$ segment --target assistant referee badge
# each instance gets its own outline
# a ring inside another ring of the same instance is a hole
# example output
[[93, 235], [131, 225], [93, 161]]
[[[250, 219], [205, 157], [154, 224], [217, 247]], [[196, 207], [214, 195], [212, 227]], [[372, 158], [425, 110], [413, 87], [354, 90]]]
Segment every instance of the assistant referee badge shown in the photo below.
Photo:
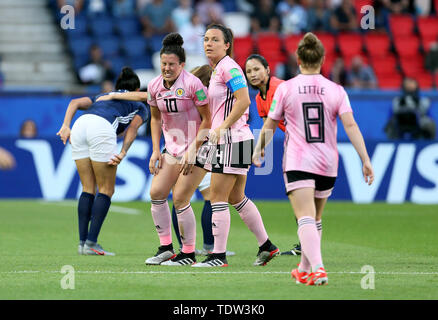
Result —
[[176, 88], [175, 94], [177, 97], [181, 97], [184, 96], [185, 92], [184, 89], [180, 88], [179, 88], [177, 90]]

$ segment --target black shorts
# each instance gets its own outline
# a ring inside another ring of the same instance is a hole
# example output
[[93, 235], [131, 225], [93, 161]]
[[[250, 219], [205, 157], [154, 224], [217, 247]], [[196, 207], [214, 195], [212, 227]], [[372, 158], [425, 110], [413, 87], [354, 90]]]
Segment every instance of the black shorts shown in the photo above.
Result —
[[315, 189], [315, 198], [328, 198], [331, 194], [337, 177], [324, 176], [312, 173], [301, 171], [293, 171], [288, 171], [284, 173], [284, 178], [286, 190], [286, 194], [288, 194], [292, 191], [297, 189], [309, 187]]
[[205, 168], [213, 173], [220, 173], [233, 174], [246, 175], [252, 163], [252, 157], [254, 149], [254, 139], [247, 140], [233, 143], [222, 144], [214, 146], [210, 146], [206, 163]]
[[[203, 163], [201, 157], [200, 159], [198, 155], [201, 150], [201, 148], [207, 143], [204, 143], [201, 147], [196, 158], [195, 163], [194, 165], [196, 166], [204, 169], [205, 163]], [[174, 158], [181, 161], [182, 157], [176, 157], [171, 154], [165, 148], [162, 150], [162, 154], [166, 153], [173, 157]]]

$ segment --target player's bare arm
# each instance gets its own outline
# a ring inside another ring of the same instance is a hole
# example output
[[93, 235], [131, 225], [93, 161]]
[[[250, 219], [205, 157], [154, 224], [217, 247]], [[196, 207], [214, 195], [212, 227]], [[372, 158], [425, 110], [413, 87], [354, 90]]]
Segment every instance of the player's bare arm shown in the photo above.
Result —
[[75, 114], [76, 114], [77, 110], [85, 110], [89, 108], [92, 104], [92, 100], [90, 98], [86, 97], [81, 97], [83, 98], [78, 98], [71, 100], [66, 111], [65, 118], [64, 116], [64, 121], [60, 129], [56, 135], [60, 136], [61, 139], [64, 144], [64, 146], [69, 139], [70, 135], [70, 128], [71, 122]]

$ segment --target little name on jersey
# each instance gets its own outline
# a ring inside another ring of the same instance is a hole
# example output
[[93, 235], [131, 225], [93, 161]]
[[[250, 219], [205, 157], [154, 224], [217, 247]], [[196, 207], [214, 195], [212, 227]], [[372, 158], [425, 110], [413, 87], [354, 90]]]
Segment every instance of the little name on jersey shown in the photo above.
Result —
[[298, 93], [301, 94], [312, 94], [325, 95], [325, 87], [321, 87], [314, 85], [301, 85], [299, 86], [298, 87]]

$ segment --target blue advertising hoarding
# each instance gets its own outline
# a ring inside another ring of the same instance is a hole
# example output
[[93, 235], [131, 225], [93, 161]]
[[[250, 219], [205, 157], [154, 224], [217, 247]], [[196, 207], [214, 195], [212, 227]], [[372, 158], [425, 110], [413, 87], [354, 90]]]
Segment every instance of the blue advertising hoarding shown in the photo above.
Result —
[[[343, 142], [338, 144], [339, 158], [339, 171], [334, 191], [330, 199], [351, 201], [359, 203], [367, 203], [375, 201], [383, 201], [391, 203], [400, 203], [405, 202], [438, 204], [438, 142], [379, 142], [367, 141], [367, 146], [375, 172], [375, 183], [369, 187], [363, 180], [360, 160], [350, 143]], [[26, 139], [0, 138], [0, 145], [16, 156], [16, 166], [13, 170], [0, 171], [0, 198], [36, 198], [48, 200], [74, 199], [80, 195], [81, 188], [74, 162], [71, 158], [70, 145], [64, 146], [59, 139]], [[152, 178], [148, 171], [148, 162], [152, 149], [151, 139], [138, 137], [131, 147], [126, 158], [118, 168], [115, 193], [112, 201], [149, 200], [149, 190]], [[286, 200], [281, 164], [283, 151], [283, 142], [279, 139], [275, 139], [263, 168], [251, 167], [248, 177], [246, 194], [253, 199]]]

